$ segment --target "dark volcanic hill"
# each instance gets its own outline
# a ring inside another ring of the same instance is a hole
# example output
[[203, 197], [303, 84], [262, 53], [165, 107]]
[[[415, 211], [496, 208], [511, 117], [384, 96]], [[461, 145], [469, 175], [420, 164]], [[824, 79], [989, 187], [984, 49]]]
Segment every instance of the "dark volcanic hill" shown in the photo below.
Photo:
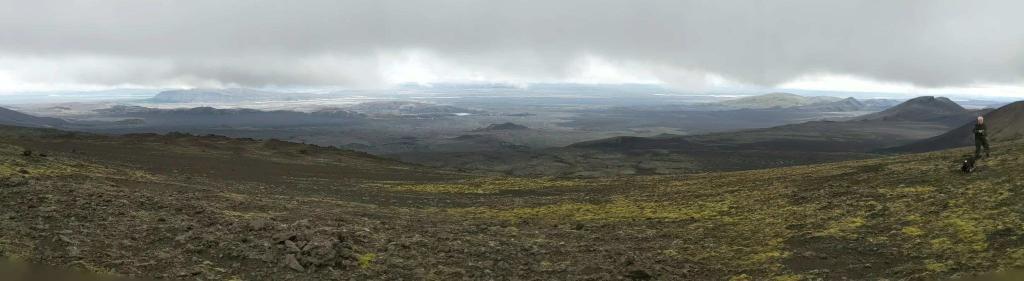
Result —
[[477, 132], [496, 131], [504, 131], [523, 130], [527, 130], [530, 128], [525, 126], [509, 122], [504, 123], [496, 124], [491, 124], [486, 127], [473, 130]]
[[975, 112], [964, 108], [958, 104], [944, 97], [922, 96], [907, 101], [883, 111], [856, 118], [862, 120], [901, 121], [936, 122], [955, 126], [959, 125], [973, 117]]
[[[1019, 101], [1004, 106], [996, 110], [984, 114], [989, 133], [988, 138], [992, 141], [998, 142], [1018, 139], [1024, 136], [1024, 101]], [[899, 152], [921, 152], [939, 150], [949, 148], [973, 145], [973, 135], [972, 133], [974, 122], [969, 122], [944, 134], [931, 138], [910, 144], [890, 149], [888, 151]]]
[[9, 109], [0, 107], [0, 125], [20, 126], [29, 127], [59, 127], [67, 124], [67, 122], [61, 119], [48, 117], [40, 117], [34, 116]]
[[902, 100], [890, 99], [865, 99], [861, 100], [858, 100], [862, 103], [869, 109], [881, 111], [902, 103]]
[[661, 149], [689, 150], [703, 148], [707, 146], [688, 140], [687, 136], [648, 137], [620, 136], [622, 137], [616, 137], [582, 142], [569, 145], [569, 147], [574, 148], [611, 150], [630, 150]]

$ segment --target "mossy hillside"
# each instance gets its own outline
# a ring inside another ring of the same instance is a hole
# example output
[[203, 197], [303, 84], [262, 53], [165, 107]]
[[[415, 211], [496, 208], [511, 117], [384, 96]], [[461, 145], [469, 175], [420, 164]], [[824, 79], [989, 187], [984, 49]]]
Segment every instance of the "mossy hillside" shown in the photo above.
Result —
[[633, 182], [635, 190], [603, 202], [583, 202], [569, 199], [551, 205], [498, 208], [473, 207], [447, 210], [453, 214], [515, 222], [530, 221], [574, 222], [610, 225], [645, 223], [681, 242], [674, 252], [703, 263], [716, 264], [753, 276], [785, 276], [798, 273], [808, 277], [828, 277], [824, 274], [792, 270], [792, 263], [807, 254], [830, 255], [810, 245], [812, 241], [825, 241], [840, 248], [876, 250], [859, 253], [884, 255], [875, 262], [893, 264], [864, 266], [886, 266], [887, 273], [925, 279], [941, 278], [965, 272], [983, 272], [1024, 267], [1024, 184], [1021, 143], [995, 146], [996, 155], [981, 162], [976, 174], [965, 175], [957, 171], [959, 160], [970, 152], [965, 149], [831, 164], [764, 170], [671, 177], [637, 177]]
[[23, 155], [24, 148], [16, 146], [4, 144], [0, 144], [0, 176], [8, 177], [13, 176], [66, 176], [78, 173], [93, 173], [102, 174], [109, 173], [114, 170], [105, 167], [74, 161], [60, 157], [46, 157], [42, 156], [37, 152], [28, 156]]
[[[202, 157], [217, 158], [230, 158], [245, 157], [286, 164], [299, 164], [306, 165], [310, 164], [327, 165], [339, 167], [346, 167], [395, 165], [389, 168], [401, 169], [409, 167], [402, 167], [395, 162], [376, 157], [365, 153], [328, 147], [282, 141], [274, 139], [266, 140], [244, 139], [229, 138], [224, 136], [212, 135], [199, 136], [179, 133], [171, 133], [166, 135], [146, 134], [133, 136], [141, 140], [125, 144], [138, 147], [140, 151], [163, 151]], [[111, 142], [122, 142], [117, 139], [106, 139]]]
[[490, 177], [485, 178], [474, 178], [465, 180], [430, 183], [406, 182], [378, 182], [365, 185], [374, 188], [381, 188], [398, 191], [403, 191], [437, 193], [468, 193], [481, 194], [496, 193], [508, 191], [531, 190], [566, 188], [590, 188], [609, 185], [608, 181], [579, 180], [543, 178]]
[[77, 175], [92, 176], [102, 176], [110, 178], [116, 178], [153, 181], [157, 179], [157, 176], [141, 171], [124, 167], [116, 168], [104, 165], [79, 160], [58, 155], [47, 155], [37, 152], [27, 156], [22, 154], [26, 149], [21, 147], [7, 144], [0, 144], [0, 178], [20, 177], [27, 178], [50, 177], [65, 177]]
[[[627, 177], [583, 180], [573, 179], [465, 178], [455, 181], [366, 181], [380, 185], [353, 193], [337, 187], [349, 183], [321, 174], [297, 175], [275, 190], [268, 182], [225, 180], [206, 185], [202, 171], [174, 171], [159, 175], [163, 178], [111, 182], [102, 179], [121, 177], [142, 163], [159, 158], [117, 158], [93, 148], [81, 154], [53, 153], [47, 157], [23, 157], [19, 146], [0, 147], [0, 162], [9, 175], [22, 175], [21, 168], [34, 178], [29, 184], [5, 189], [8, 213], [0, 212], [0, 256], [53, 261], [63, 267], [64, 243], [55, 249], [49, 242], [60, 233], [92, 246], [78, 249], [97, 270], [131, 268], [97, 249], [115, 249], [133, 253], [139, 265], [158, 257], [150, 249], [158, 242], [171, 255], [166, 264], [145, 268], [156, 271], [168, 267], [207, 275], [255, 280], [285, 272], [296, 277], [311, 276], [282, 266], [278, 255], [262, 260], [264, 254], [284, 254], [276, 234], [293, 231], [290, 225], [304, 225], [303, 230], [333, 229], [325, 237], [342, 237], [353, 242], [343, 274], [379, 274], [381, 280], [396, 276], [435, 276], [439, 279], [465, 279], [472, 274], [482, 280], [510, 274], [544, 279], [610, 273], [599, 280], [633, 275], [634, 270], [665, 280], [931, 280], [1024, 267], [1024, 184], [1021, 142], [995, 145], [993, 157], [982, 161], [976, 174], [966, 175], [957, 172], [958, 162], [971, 152], [963, 149], [926, 154], [779, 169], [672, 176]], [[211, 249], [208, 254], [235, 253], [248, 248], [256, 259], [240, 260], [248, 267], [236, 268], [237, 259], [219, 260], [184, 250], [191, 248]], [[213, 160], [198, 149], [175, 158], [195, 164]], [[412, 203], [352, 200], [379, 195], [398, 195]], [[58, 232], [72, 216], [85, 231]], [[156, 144], [131, 148], [133, 152], [161, 155]], [[56, 219], [47, 230], [37, 227], [41, 219]], [[310, 165], [283, 166], [300, 172]], [[239, 160], [240, 167], [260, 159]], [[354, 191], [366, 182], [352, 181]], [[307, 155], [295, 152], [296, 162]]]
[[[259, 182], [263, 183], [282, 182], [292, 178], [321, 180], [316, 184], [323, 185], [323, 180], [346, 182], [353, 178], [372, 178], [378, 180], [388, 180], [397, 179], [411, 181], [444, 179], [448, 180], [471, 178], [466, 174], [432, 169], [403, 163], [349, 150], [270, 140], [236, 139], [220, 136], [197, 136], [181, 134], [139, 134], [119, 136], [110, 136], [75, 134], [36, 137], [31, 130], [28, 135], [11, 137], [2, 142], [35, 150], [63, 153], [76, 159], [93, 161], [105, 165], [119, 165], [128, 164], [130, 168], [168, 176], [188, 174], [188, 177], [204, 176], [216, 180]], [[0, 134], [9, 133], [14, 129], [0, 127]]]

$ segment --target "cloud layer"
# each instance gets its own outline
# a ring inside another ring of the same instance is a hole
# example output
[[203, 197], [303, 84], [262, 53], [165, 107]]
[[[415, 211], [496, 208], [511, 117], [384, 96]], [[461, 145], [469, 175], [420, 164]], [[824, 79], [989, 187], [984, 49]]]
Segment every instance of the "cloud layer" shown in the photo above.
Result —
[[701, 84], [719, 77], [744, 83], [772, 86], [809, 75], [837, 74], [930, 87], [960, 86], [982, 83], [1020, 83], [1024, 77], [1024, 1], [817, 1], [813, 0], [747, 1], [622, 1], [591, 0], [523, 1], [438, 0], [320, 1], [217, 0], [143, 1], [122, 0], [100, 1], [0, 0], [0, 79], [28, 83], [74, 83], [100, 85], [271, 86], [369, 86], [412, 80], [519, 80], [523, 81], [624, 80], [656, 80], [678, 85]]

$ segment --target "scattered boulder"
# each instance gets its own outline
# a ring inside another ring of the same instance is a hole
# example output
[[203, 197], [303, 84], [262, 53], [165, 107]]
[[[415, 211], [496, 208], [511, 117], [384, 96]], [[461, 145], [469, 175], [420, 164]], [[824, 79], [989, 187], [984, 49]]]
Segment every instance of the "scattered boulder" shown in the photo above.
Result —
[[301, 251], [301, 250], [297, 245], [296, 243], [290, 240], [285, 240], [284, 242], [286, 250], [291, 253], [297, 253]]
[[22, 156], [29, 157], [33, 155], [33, 151], [29, 149], [26, 149], [22, 151]]
[[65, 249], [67, 250], [67, 257], [76, 258], [77, 258], [81, 257], [81, 251], [78, 247], [74, 246], [69, 246]]
[[283, 261], [284, 265], [291, 269], [296, 270], [294, 271], [304, 272], [305, 268], [301, 265], [294, 254], [289, 254], [287, 255], [286, 255]]
[[335, 268], [347, 266], [355, 263], [356, 257], [354, 253], [352, 244], [344, 233], [330, 228], [316, 228], [307, 220], [301, 220], [292, 224], [283, 226], [278, 233], [272, 235], [272, 242], [279, 245], [279, 250], [272, 253], [283, 260], [283, 265], [297, 271], [316, 271], [320, 268], [330, 267]]

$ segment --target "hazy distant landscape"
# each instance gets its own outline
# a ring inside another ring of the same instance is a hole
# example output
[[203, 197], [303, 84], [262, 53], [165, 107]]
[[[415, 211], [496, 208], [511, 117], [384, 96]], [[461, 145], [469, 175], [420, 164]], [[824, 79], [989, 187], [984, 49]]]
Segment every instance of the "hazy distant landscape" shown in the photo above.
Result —
[[43, 118], [60, 118], [64, 123], [40, 122], [37, 126], [110, 134], [181, 132], [197, 135], [213, 134], [239, 138], [272, 139], [350, 149], [409, 162], [458, 171], [481, 171], [495, 174], [592, 177], [604, 175], [665, 174], [755, 169], [878, 157], [886, 149], [934, 137], [967, 123], [992, 108], [976, 108], [977, 104], [998, 107], [1002, 102], [971, 100], [972, 110], [945, 98], [879, 99], [827, 96], [804, 96], [782, 92], [757, 95], [667, 95], [672, 91], [652, 85], [600, 86], [560, 84], [521, 88], [500, 85], [450, 84], [435, 87], [406, 86], [388, 93], [377, 93], [373, 98], [347, 93], [285, 93], [240, 89], [213, 90], [205, 89], [160, 91], [148, 98], [88, 102], [19, 104], [16, 108]]
[[894, 280], [1009, 281], [1024, 278], [1024, 30], [1024, 1], [990, 0], [960, 1], [713, 1], [691, 0], [599, 1], [326, 0], [0, 1], [0, 281], [189, 280], [676, 280], [753, 281]]

